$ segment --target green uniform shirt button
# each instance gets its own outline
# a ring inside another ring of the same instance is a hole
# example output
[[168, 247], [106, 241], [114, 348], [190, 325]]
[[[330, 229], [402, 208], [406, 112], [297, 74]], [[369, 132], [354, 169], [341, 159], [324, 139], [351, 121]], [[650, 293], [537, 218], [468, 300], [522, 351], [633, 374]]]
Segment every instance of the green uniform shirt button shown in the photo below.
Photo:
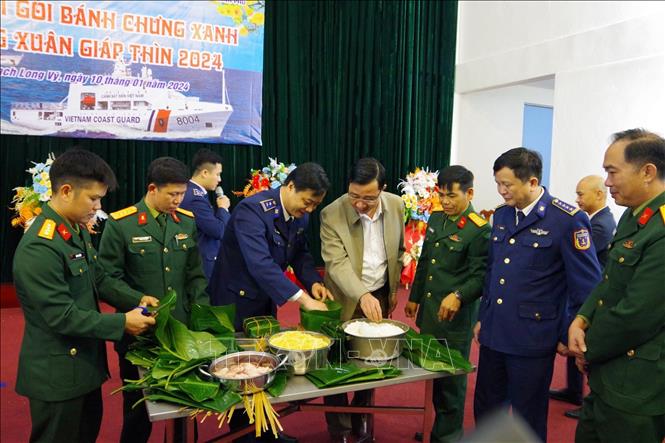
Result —
[[505, 280], [504, 278], [500, 278], [499, 282], [502, 286], [503, 285], [505, 284]]
[[171, 268], [170, 270], [170, 267], [167, 266], [164, 268], [166, 272], [170, 272]]
[[183, 244], [182, 248], [185, 250], [187, 250], [187, 245], [185, 244]]
[[82, 273], [83, 273], [83, 269], [81, 268], [79, 268], [79, 272]]
[[597, 304], [599, 307], [603, 306], [604, 303], [602, 299], [599, 299], [597, 303]]
[[501, 300], [503, 299], [499, 298], [497, 300], [497, 304], [501, 305], [503, 301]]
[[430, 298], [432, 294], [430, 293], [432, 292], [428, 292], [426, 295], [427, 298]]
[[627, 356], [631, 358], [635, 356], [635, 350], [631, 349], [628, 351], [627, 352]]
[[169, 291], [171, 291], [173, 289], [172, 286], [168, 286], [167, 289]]
[[624, 257], [620, 257], [618, 261], [620, 262], [618, 263], [623, 263], [625, 261]]
[[608, 280], [609, 276], [608, 278], [608, 274], [605, 274], [604, 279], [607, 280]]
[[145, 253], [145, 249], [142, 249], [138, 252], [140, 252], [140, 255], [144, 255]]
[[509, 258], [505, 258], [504, 261], [505, 264], [509, 264], [510, 263], [510, 259]]
[[69, 352], [70, 356], [74, 357], [75, 356], [76, 356], [78, 351], [77, 350], [76, 348], [71, 348]]
[[432, 259], [431, 262], [432, 264], [436, 264], [436, 259]]
[[430, 275], [428, 277], [428, 281], [432, 281], [433, 277], [434, 276]]
[[94, 255], [93, 258], [95, 260], [97, 260], [97, 255]]
[[[516, 240], [513, 238], [512, 237], [509, 241], [509, 244], [515, 244]], [[496, 240], [496, 237], [495, 238]]]
[[167, 247], [166, 246], [163, 250], [164, 253], [168, 253], [169, 251]]
[[434, 246], [437, 247], [439, 247], [440, 243], [439, 245], [439, 242], [436, 242]]

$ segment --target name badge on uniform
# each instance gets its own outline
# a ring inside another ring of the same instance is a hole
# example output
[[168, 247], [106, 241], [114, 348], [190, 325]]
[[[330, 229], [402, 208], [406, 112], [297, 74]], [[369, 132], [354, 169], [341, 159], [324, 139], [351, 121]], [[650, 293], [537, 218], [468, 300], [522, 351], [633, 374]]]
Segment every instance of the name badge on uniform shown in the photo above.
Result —
[[132, 237], [132, 243], [145, 243], [153, 241], [151, 236], [141, 236], [139, 237]]
[[535, 229], [531, 228], [533, 229], [530, 229], [530, 232], [538, 236], [543, 236], [548, 235], [550, 231], [547, 231], [540, 228]]
[[187, 239], [189, 237], [188, 234], [184, 233], [180, 233], [175, 235], [175, 239], [178, 241], [181, 241]]
[[79, 253], [70, 254], [69, 258], [72, 260], [77, 260], [82, 259], [86, 256], [85, 255], [83, 252], [79, 252]]

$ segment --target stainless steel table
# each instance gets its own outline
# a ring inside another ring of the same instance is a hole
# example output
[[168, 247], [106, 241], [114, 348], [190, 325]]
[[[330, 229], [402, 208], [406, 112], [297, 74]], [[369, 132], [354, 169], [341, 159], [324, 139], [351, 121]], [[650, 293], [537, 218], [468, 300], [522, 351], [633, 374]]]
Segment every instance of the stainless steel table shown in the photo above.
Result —
[[[304, 376], [293, 376], [289, 378], [287, 385], [282, 395], [270, 399], [271, 403], [278, 405], [286, 404], [278, 411], [281, 416], [300, 411], [345, 412], [350, 413], [387, 413], [399, 415], [423, 415], [423, 442], [429, 443], [432, 424], [432, 391], [434, 379], [463, 374], [462, 370], [452, 374], [445, 372], [431, 372], [414, 365], [402, 356], [394, 360], [387, 362], [401, 369], [403, 374], [395, 378], [319, 389]], [[362, 407], [350, 406], [342, 407], [319, 404], [311, 404], [309, 400], [330, 395], [384, 387], [419, 381], [425, 381], [425, 393], [422, 407], [404, 406], [373, 406]], [[188, 416], [191, 411], [180, 406], [168, 403], [147, 401], [146, 405], [150, 420], [154, 422]], [[212, 440], [226, 442], [254, 430], [253, 425], [234, 434], [228, 433]], [[371, 366], [372, 364], [356, 360], [352, 360], [360, 366]], [[167, 425], [167, 439], [173, 433]], [[193, 432], [188, 432], [189, 441], [193, 441]], [[239, 404], [236, 408], [243, 406]]]

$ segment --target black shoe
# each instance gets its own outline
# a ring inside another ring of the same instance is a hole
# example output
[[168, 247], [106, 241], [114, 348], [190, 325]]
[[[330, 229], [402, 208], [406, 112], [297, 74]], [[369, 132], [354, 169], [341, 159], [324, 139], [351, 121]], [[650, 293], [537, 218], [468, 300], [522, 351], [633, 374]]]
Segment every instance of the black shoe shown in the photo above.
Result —
[[419, 441], [417, 442], [422, 442], [423, 440], [423, 433], [421, 432], [416, 432], [414, 435], [414, 440]]
[[570, 418], [579, 420], [581, 413], [582, 408], [575, 408], [577, 409], [568, 410], [564, 412], [564, 414], [565, 416]]
[[582, 406], [582, 396], [574, 393], [566, 389], [560, 390], [550, 390], [549, 393], [550, 398], [560, 401], [566, 402], [578, 406]]
[[276, 439], [268, 430], [268, 433], [264, 433], [260, 438], [259, 436], [256, 440], [257, 442], [266, 443], [299, 443], [297, 438], [284, 433], [278, 433], [278, 437]]

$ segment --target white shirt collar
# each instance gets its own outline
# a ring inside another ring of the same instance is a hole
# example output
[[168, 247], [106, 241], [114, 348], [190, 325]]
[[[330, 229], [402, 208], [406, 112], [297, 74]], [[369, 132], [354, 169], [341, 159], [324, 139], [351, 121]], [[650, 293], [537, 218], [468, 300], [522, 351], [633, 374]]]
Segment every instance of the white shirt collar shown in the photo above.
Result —
[[369, 221], [373, 222], [377, 221], [382, 214], [382, 209], [381, 200], [379, 197], [379, 203], [377, 208], [372, 218], [365, 214], [359, 214], [359, 217]]
[[285, 221], [288, 222], [293, 218], [287, 211], [283, 203], [281, 192], [281, 190], [280, 189], [279, 196], [280, 200], [280, 204], [282, 208], [283, 216]]
[[605, 208], [605, 206], [592, 213], [593, 214], [589, 214], [589, 218], [591, 221], [591, 219]]
[[196, 182], [192, 179], [188, 180], [193, 184], [200, 188], [203, 192], [207, 194], [208, 191], [202, 186]]
[[516, 212], [516, 216], [517, 215], [517, 211], [520, 211], [524, 213], [525, 217], [526, 218], [530, 213], [542, 197], [544, 194], [544, 188], [541, 187], [541, 188], [540, 192], [538, 196], [534, 201], [524, 208], [522, 209], [515, 208]]

